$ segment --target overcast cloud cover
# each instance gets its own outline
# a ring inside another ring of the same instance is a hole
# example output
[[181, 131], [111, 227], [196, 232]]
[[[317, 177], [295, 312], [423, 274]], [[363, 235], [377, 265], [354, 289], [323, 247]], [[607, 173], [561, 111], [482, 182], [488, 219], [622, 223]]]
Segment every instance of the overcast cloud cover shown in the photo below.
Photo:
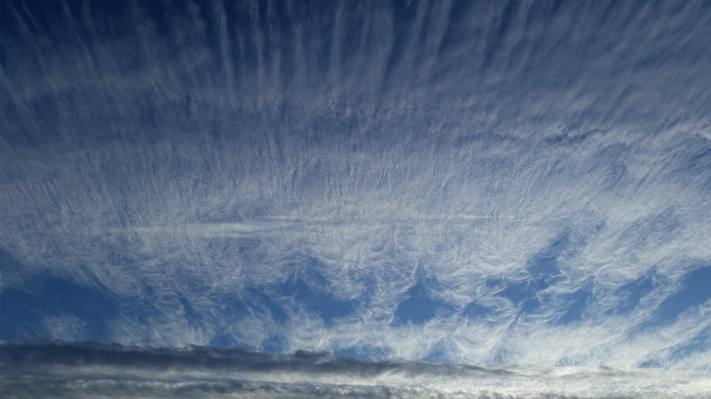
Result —
[[[711, 3], [703, 1], [511, 1], [221, 1], [45, 2], [1, 0], [0, 15], [0, 340], [17, 343], [48, 339], [186, 348], [190, 345], [243, 348], [279, 353], [307, 350], [374, 359], [399, 359], [396, 367], [416, 361], [531, 367], [576, 366], [601, 378], [600, 366], [618, 369], [658, 368], [699, 373], [711, 371], [711, 99]], [[160, 375], [155, 395], [177, 380]], [[654, 379], [655, 371], [636, 371], [633, 378]], [[120, 381], [121, 389], [133, 389], [134, 380]], [[103, 389], [99, 378], [90, 389]]]

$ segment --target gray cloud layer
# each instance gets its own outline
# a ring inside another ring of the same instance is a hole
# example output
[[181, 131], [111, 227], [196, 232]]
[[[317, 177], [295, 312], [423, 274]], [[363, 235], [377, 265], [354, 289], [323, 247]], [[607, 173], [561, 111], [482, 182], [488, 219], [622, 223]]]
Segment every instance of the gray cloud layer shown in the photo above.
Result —
[[[39, 314], [15, 339], [37, 336], [84, 340], [101, 324], [104, 340], [133, 344], [174, 345], [218, 343], [290, 352], [298, 349], [342, 351], [358, 355], [454, 361], [630, 367], [644, 365], [699, 369], [711, 368], [709, 302], [693, 281], [706, 281], [711, 260], [711, 134], [708, 112], [711, 96], [711, 7], [705, 2], [427, 2], [175, 2], [165, 7], [141, 3], [109, 9], [93, 2], [37, 6], [10, 1], [0, 4], [0, 243], [3, 255], [1, 288], [39, 297], [33, 277], [58, 275], [112, 305], [100, 323], [65, 306]], [[428, 305], [427, 317], [417, 318], [407, 311], [412, 296]], [[325, 300], [341, 305], [337, 312], [318, 305]]]
[[400, 361], [370, 361], [351, 358], [335, 358], [325, 353], [299, 352], [288, 355], [274, 355], [234, 349], [220, 349], [201, 347], [174, 349], [128, 347], [90, 343], [61, 344], [52, 343], [34, 345], [0, 344], [0, 354], [3, 382], [0, 392], [5, 397], [21, 398], [28, 397], [206, 397], [291, 398], [312, 397], [335, 398], [434, 398], [443, 396], [457, 398], [626, 398], [711, 397], [708, 374], [680, 373], [658, 370], [616, 370], [605, 368], [583, 368], [561, 369], [509, 367], [503, 368], [488, 368], [460, 365], [438, 365]]

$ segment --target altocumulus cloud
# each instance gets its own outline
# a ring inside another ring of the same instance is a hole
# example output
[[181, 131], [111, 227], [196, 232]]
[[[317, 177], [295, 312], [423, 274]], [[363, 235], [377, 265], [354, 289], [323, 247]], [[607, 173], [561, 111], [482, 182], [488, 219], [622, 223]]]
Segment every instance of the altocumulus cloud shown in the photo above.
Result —
[[575, 368], [561, 369], [513, 367], [489, 368], [449, 364], [431, 364], [401, 361], [373, 361], [351, 358], [335, 358], [326, 353], [300, 351], [293, 354], [274, 355], [235, 349], [220, 349], [194, 346], [181, 349], [169, 349], [83, 343], [49, 343], [32, 345], [6, 344], [0, 345], [0, 357], [3, 382], [0, 392], [6, 397], [27, 398], [141, 397], [146, 398], [180, 397], [303, 398], [603, 398], [656, 398], [711, 397], [711, 376], [691, 372], [679, 373], [656, 370], [615, 370], [607, 368]]

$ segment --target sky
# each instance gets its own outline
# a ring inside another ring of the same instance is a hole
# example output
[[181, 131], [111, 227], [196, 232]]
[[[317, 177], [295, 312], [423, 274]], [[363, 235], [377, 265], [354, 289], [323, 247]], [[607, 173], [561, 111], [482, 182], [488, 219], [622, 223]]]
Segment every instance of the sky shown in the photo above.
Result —
[[[522, 370], [548, 382], [526, 385], [520, 377], [500, 377], [503, 385], [529, 388], [512, 391], [490, 386], [486, 395], [552, 392], [588, 398], [584, 392], [551, 389], [564, 373], [583, 373], [590, 382], [632, 373], [637, 388], [668, 377], [670, 393], [700, 394], [674, 378], [694, 374], [711, 386], [711, 123], [711, 4], [704, 1], [186, 1], [1, 1], [0, 6], [0, 357], [8, 380], [16, 351], [69, 348], [67, 357], [91, 344], [114, 369], [133, 375], [143, 366], [111, 360], [116, 351], [134, 351], [137, 356], [219, 353], [273, 354], [272, 363], [288, 362], [297, 353], [322, 353], [327, 365], [346, 355], [349, 366], [423, 367], [417, 378], [468, 363], [484, 370]], [[37, 360], [37, 369], [102, 380], [93, 369]], [[322, 371], [310, 371], [280, 382], [313, 389]], [[154, 384], [174, 383], [176, 376], [161, 376]], [[194, 382], [196, 371], [187, 368], [184, 377]], [[364, 387], [362, 379], [342, 384]], [[241, 377], [249, 385], [262, 377]]]

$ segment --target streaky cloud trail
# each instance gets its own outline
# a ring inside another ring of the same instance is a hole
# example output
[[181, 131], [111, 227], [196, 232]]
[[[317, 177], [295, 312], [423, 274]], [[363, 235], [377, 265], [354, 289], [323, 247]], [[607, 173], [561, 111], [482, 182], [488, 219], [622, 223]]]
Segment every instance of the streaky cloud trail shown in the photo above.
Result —
[[0, 357], [4, 383], [0, 391], [9, 397], [148, 397], [152, 398], [210, 396], [208, 397], [292, 398], [309, 397], [432, 398], [445, 396], [456, 398], [635, 398], [710, 397], [709, 375], [691, 372], [678, 373], [655, 370], [618, 370], [607, 368], [572, 368], [567, 370], [521, 366], [485, 367], [451, 364], [432, 364], [393, 360], [377, 361], [332, 356], [327, 353], [299, 351], [295, 353], [278, 355], [252, 352], [241, 349], [224, 349], [201, 347], [172, 348], [128, 347], [90, 343], [54, 343], [40, 344], [0, 344]]

